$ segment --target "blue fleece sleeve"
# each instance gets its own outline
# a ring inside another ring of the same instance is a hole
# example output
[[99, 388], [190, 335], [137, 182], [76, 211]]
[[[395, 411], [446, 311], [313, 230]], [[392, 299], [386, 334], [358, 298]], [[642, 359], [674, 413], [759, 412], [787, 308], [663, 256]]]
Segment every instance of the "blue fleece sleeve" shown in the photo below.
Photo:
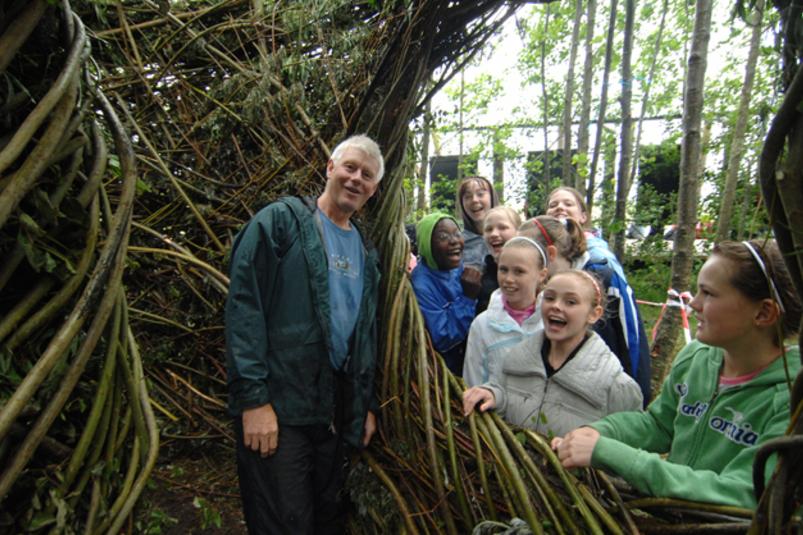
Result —
[[462, 292], [453, 297], [439, 292], [437, 288], [430, 284], [414, 285], [416, 296], [434, 347], [438, 352], [444, 352], [467, 339], [470, 326], [475, 316], [477, 299], [468, 299]]

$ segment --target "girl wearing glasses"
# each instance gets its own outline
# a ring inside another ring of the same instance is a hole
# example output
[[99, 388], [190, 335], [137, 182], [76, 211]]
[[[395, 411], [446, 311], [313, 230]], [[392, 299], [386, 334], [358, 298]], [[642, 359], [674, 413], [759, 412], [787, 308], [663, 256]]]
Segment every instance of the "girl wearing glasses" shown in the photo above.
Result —
[[417, 240], [421, 260], [411, 274], [411, 282], [434, 347], [444, 359], [449, 369], [456, 375], [460, 376], [462, 372], [466, 341], [471, 323], [475, 316], [477, 300], [481, 287], [481, 271], [463, 266], [464, 239], [461, 231], [453, 217], [443, 213], [433, 213], [422, 218], [416, 229]]

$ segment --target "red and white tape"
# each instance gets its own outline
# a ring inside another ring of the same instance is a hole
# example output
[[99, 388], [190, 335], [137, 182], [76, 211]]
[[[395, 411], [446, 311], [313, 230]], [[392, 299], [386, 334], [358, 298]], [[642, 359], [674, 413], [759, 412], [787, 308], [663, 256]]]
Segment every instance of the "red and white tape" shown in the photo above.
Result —
[[662, 320], [667, 307], [676, 307], [680, 308], [681, 319], [686, 343], [691, 342], [691, 337], [689, 321], [689, 304], [693, 297], [689, 291], [679, 292], [671, 287], [667, 291], [667, 300], [663, 303], [650, 302], [650, 301], [637, 300], [637, 303], [652, 306], [661, 306], [661, 311], [651, 332], [652, 341], [654, 343], [658, 328]]

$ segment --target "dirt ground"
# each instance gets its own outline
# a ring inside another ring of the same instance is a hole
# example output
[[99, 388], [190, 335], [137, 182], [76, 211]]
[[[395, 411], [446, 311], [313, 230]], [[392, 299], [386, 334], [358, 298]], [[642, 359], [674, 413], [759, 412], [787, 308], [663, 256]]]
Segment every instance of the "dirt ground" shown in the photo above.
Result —
[[151, 476], [151, 480], [139, 503], [134, 528], [134, 533], [150, 535], [171, 534], [185, 534], [238, 535], [247, 533], [242, 514], [233, 448], [225, 444], [206, 442], [202, 444], [185, 445], [180, 448], [172, 447], [163, 448], [161, 457]]

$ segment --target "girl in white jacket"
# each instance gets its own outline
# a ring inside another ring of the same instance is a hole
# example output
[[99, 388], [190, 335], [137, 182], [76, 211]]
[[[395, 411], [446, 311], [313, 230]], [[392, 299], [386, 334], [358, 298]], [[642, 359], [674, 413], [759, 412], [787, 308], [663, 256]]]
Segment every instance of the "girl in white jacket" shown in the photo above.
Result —
[[570, 270], [553, 275], [543, 292], [541, 307], [543, 328], [505, 356], [498, 371], [482, 386], [470, 388], [463, 395], [464, 414], [469, 415], [476, 407], [481, 411], [496, 408], [509, 423], [533, 429], [545, 435], [562, 435], [569, 430], [615, 412], [641, 409], [642, 397], [638, 384], [624, 372], [618, 359], [591, 327], [602, 315], [604, 307], [600, 284], [591, 273], [581, 270]]
[[469, 387], [487, 382], [493, 374], [502, 358], [521, 345], [536, 332], [541, 323], [541, 316], [537, 309], [538, 293], [547, 273], [547, 259], [545, 251], [532, 239], [518, 236], [512, 238], [505, 243], [499, 256], [497, 274], [499, 289], [493, 292], [487, 309], [475, 318], [470, 327], [463, 369], [463, 379]]

